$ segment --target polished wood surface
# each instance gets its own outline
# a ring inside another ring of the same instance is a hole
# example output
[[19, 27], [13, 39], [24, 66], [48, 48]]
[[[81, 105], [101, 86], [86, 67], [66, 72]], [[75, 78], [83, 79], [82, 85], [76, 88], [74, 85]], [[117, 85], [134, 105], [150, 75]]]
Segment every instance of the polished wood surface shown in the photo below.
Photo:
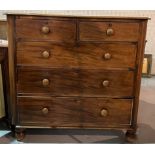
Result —
[[132, 131], [133, 135], [136, 132], [141, 73], [147, 22], [147, 18], [106, 18], [104, 17], [96, 18], [52, 16], [26, 15], [8, 14], [9, 28], [9, 59], [10, 89], [12, 117], [12, 124], [20, 128], [28, 126], [35, 127], [44, 127], [59, 128], [63, 127], [78, 128], [121, 128]]
[[79, 26], [80, 36], [80, 40], [83, 41], [138, 41], [139, 37], [139, 23], [132, 23], [114, 22], [80, 22]]
[[58, 20], [49, 20], [25, 19], [17, 19], [15, 25], [16, 23], [16, 31], [17, 39], [21, 39], [36, 40], [48, 40], [57, 41], [72, 42], [75, 40], [76, 30], [76, 25], [75, 20], [64, 21]]
[[[126, 99], [115, 99], [93, 98], [81, 98], [58, 97], [46, 98], [22, 97], [18, 97], [18, 105], [19, 111], [18, 116], [18, 120], [20, 124], [30, 124], [35, 126], [36, 125], [56, 127], [63, 127], [68, 126], [73, 127], [77, 126], [78, 127], [108, 127], [116, 125], [125, 124], [130, 124], [131, 116], [132, 100]], [[107, 111], [107, 115], [105, 116], [101, 115], [101, 111], [104, 109], [108, 110]]]
[[[138, 67], [137, 66], [137, 71], [135, 75], [135, 81], [134, 90], [135, 98], [133, 108], [132, 118], [133, 116], [132, 122], [132, 126], [131, 126], [134, 131], [136, 131], [137, 127], [137, 120], [138, 112], [139, 100], [140, 90], [141, 80], [142, 72], [143, 60], [145, 48], [146, 42], [145, 37], [146, 39], [147, 24], [144, 20], [141, 24], [141, 30], [140, 28], [141, 38], [139, 40], [138, 54], [137, 55], [136, 64]], [[131, 132], [130, 130], [129, 134]]]
[[7, 31], [8, 33], [8, 58], [9, 64], [8, 62], [9, 74], [9, 86], [10, 84], [9, 90], [10, 106], [9, 105], [10, 111], [10, 120], [12, 125], [15, 125], [16, 119], [16, 78], [15, 59], [16, 58], [15, 55], [15, 45], [16, 47], [15, 40], [15, 17], [9, 16], [7, 17], [8, 27]]
[[[18, 65], [27, 66], [34, 66], [55, 67], [62, 67], [67, 68], [65, 67], [88, 68], [102, 68], [100, 69], [107, 68], [135, 68], [135, 64], [137, 48], [136, 44], [132, 43], [115, 44], [113, 43], [78, 43], [78, 45], [70, 43], [65, 43], [59, 44], [61, 43], [41, 42], [18, 42], [17, 45], [17, 63]], [[110, 58], [106, 60], [106, 56], [110, 53]], [[46, 54], [48, 56], [43, 56]]]
[[[115, 97], [133, 97], [133, 91], [134, 73], [131, 71], [112, 71], [100, 70], [94, 69], [96, 70], [88, 69], [83, 70], [81, 69], [47, 69], [34, 69], [34, 71], [31, 67], [31, 69], [19, 69], [18, 72], [18, 85], [17, 89], [18, 93], [37, 93], [50, 94], [53, 96], [100, 96], [104, 97], [108, 96]], [[42, 81], [45, 80], [45, 79], [49, 81], [47, 86], [45, 87]], [[109, 80], [109, 85], [103, 85], [104, 80]]]

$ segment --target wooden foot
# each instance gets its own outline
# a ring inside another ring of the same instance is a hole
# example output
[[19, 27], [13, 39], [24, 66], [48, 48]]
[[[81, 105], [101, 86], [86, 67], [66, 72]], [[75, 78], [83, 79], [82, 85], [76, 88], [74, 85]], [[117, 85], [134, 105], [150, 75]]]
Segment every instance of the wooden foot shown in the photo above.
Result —
[[17, 140], [18, 141], [22, 141], [24, 139], [25, 135], [25, 129], [21, 129], [20, 127], [20, 129], [16, 128], [15, 131], [15, 136]]
[[131, 130], [127, 130], [125, 137], [126, 137], [126, 141], [130, 143], [134, 143], [137, 138], [136, 131], [135, 129]]

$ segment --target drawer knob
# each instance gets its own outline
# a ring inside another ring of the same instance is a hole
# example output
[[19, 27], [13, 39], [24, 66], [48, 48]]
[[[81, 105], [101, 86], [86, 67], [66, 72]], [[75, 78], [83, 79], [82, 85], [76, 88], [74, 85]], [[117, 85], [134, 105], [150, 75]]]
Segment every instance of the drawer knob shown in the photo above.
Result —
[[48, 108], [43, 108], [42, 111], [43, 114], [48, 114], [49, 111]]
[[114, 34], [114, 30], [112, 28], [108, 28], [106, 32], [107, 36], [112, 36]]
[[102, 117], [106, 117], [108, 115], [108, 111], [106, 109], [102, 109], [101, 111], [101, 115]]
[[41, 29], [42, 33], [47, 34], [50, 32], [50, 28], [47, 26], [43, 26]]
[[44, 51], [43, 53], [42, 51], [42, 57], [46, 59], [49, 58], [50, 54], [48, 51]]
[[43, 79], [42, 82], [43, 86], [45, 87], [49, 85], [49, 80], [47, 79]]
[[108, 87], [110, 82], [108, 80], [104, 80], [102, 83], [104, 87]]
[[104, 59], [108, 60], [111, 59], [111, 54], [109, 53], [105, 53], [104, 55]]

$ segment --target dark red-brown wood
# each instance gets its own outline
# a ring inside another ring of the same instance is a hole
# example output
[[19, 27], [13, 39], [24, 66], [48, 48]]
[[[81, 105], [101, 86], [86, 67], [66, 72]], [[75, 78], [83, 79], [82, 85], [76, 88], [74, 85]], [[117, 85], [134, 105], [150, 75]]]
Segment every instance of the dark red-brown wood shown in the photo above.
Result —
[[[109, 17], [90, 17], [88, 18], [84, 17], [64, 16], [26, 15], [8, 14], [9, 63], [10, 100], [10, 106], [12, 119], [12, 123], [18, 128], [30, 127], [45, 127], [58, 128], [62, 127], [75, 128], [118, 128], [122, 128], [127, 130], [127, 137], [136, 133], [140, 86], [141, 73], [145, 41], [147, 18]], [[24, 135], [18, 131], [16, 137], [20, 140], [19, 135]], [[48, 112], [47, 116], [42, 114]]]
[[[17, 39], [21, 39], [36, 40], [46, 40], [57, 41], [74, 42], [76, 34], [76, 25], [75, 20], [70, 21], [48, 20], [27, 19], [17, 19], [15, 25], [16, 23], [16, 31]], [[42, 32], [42, 28], [43, 26], [47, 26], [50, 30], [49, 29], [49, 33], [45, 34]]]
[[[24, 66], [34, 66], [55, 67], [62, 67], [95, 68], [128, 68], [135, 68], [135, 64], [137, 48], [136, 44], [128, 43], [121, 44], [121, 43], [117, 44], [111, 43], [79, 43], [78, 45], [69, 43], [62, 44], [47, 42], [18, 42], [17, 45], [17, 64]], [[49, 53], [49, 57], [44, 59], [43, 54], [44, 51], [46, 51]], [[105, 59], [105, 56], [107, 53], [111, 55], [111, 59]]]
[[[115, 99], [93, 98], [70, 98], [66, 97], [46, 98], [22, 97], [18, 97], [18, 106], [19, 110], [18, 115], [18, 123], [25, 125], [27, 124], [31, 124], [32, 126], [39, 125], [43, 126], [60, 127], [68, 127], [66, 126], [75, 127], [97, 127], [95, 128], [108, 127], [118, 125], [128, 125], [130, 124], [131, 116], [132, 100], [126, 99]], [[105, 108], [108, 112], [107, 116], [101, 116], [101, 110]], [[48, 113], [44, 114], [43, 111], [44, 107], [48, 109]]]
[[[25, 69], [21, 68], [23, 69], [18, 69], [18, 76], [17, 89], [18, 93], [29, 93], [33, 94], [34, 93], [38, 93], [49, 94], [53, 96], [87, 96], [114, 97], [133, 97], [133, 89], [134, 75], [133, 71], [120, 71], [122, 70], [116, 71], [103, 70], [91, 69], [57, 69], [29, 69], [25, 68]], [[43, 82], [44, 78], [49, 80], [49, 85], [45, 86], [44, 87]], [[102, 82], [106, 80], [110, 81], [109, 82], [109, 86], [104, 86]]]
[[[138, 41], [139, 37], [139, 23], [132, 23], [114, 22], [80, 22], [79, 28], [80, 34], [80, 40], [83, 41]], [[109, 36], [107, 34], [107, 30], [109, 29], [113, 29], [114, 33], [113, 35]]]

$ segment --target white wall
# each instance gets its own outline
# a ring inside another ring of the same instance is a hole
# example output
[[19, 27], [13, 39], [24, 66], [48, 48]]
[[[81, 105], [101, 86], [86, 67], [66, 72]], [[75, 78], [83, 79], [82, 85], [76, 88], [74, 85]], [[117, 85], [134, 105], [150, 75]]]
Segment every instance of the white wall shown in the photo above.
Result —
[[[63, 14], [80, 15], [96, 15], [100, 16], [100, 15], [117, 16], [144, 16], [152, 18], [151, 19], [148, 23], [147, 35], [146, 40], [147, 38], [146, 50], [145, 48], [145, 53], [152, 54], [153, 56], [152, 73], [153, 74], [155, 74], [155, 9], [154, 11], [150, 10], [141, 11], [131, 10], [125, 11], [127, 10], [122, 11], [114, 10], [96, 10], [90, 11], [92, 10], [85, 11], [79, 10], [81, 11], [64, 10], [66, 11], [60, 10], [62, 11], [47, 11], [49, 10], [43, 11], [44, 10], [38, 11], [26, 11], [22, 10], [24, 11], [19, 11], [18, 12], [22, 12], [31, 13], [29, 12], [36, 13], [42, 13], [46, 14], [50, 13], [57, 14]], [[5, 18], [4, 14], [3, 16], [2, 14], [6, 12], [13, 12], [11, 11], [0, 11], [0, 18]]]

